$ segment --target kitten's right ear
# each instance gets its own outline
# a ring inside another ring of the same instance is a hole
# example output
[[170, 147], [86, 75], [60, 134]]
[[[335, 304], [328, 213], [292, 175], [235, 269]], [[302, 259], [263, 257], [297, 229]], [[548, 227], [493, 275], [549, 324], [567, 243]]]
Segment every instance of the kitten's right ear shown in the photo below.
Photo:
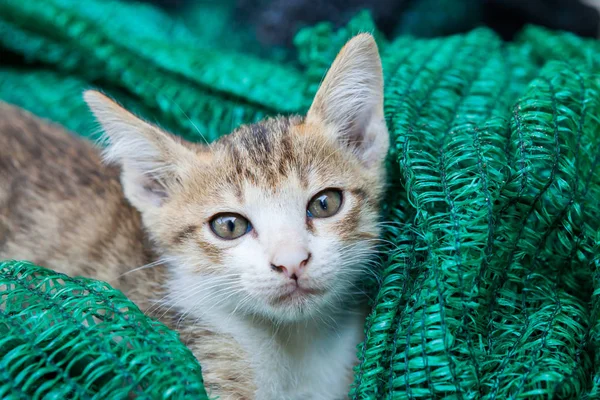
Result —
[[180, 166], [186, 160], [193, 160], [194, 153], [176, 140], [173, 136], [141, 120], [98, 91], [88, 90], [83, 93], [84, 99], [103, 128], [107, 145], [104, 151], [105, 161], [118, 163], [123, 168], [122, 181], [125, 194], [129, 201], [142, 212], [152, 208], [158, 207], [163, 203], [179, 180]]

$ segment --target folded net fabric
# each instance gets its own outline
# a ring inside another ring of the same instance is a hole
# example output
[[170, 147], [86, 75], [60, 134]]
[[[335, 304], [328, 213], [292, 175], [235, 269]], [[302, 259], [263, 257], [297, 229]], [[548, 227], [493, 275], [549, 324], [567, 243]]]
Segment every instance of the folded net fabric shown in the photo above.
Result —
[[[305, 112], [327, 67], [345, 40], [360, 31], [376, 32], [383, 59], [386, 97], [384, 107], [392, 141], [389, 160], [389, 194], [384, 205], [385, 230], [381, 253], [380, 284], [374, 289], [373, 311], [365, 323], [366, 340], [358, 347], [359, 363], [350, 395], [354, 399], [482, 399], [537, 398], [600, 399], [600, 92], [598, 71], [599, 43], [529, 26], [514, 43], [504, 43], [488, 29], [478, 29], [462, 35], [423, 40], [404, 36], [389, 42], [378, 35], [366, 13], [337, 32], [327, 23], [303, 30], [296, 36], [297, 65], [203, 47], [202, 38], [148, 5], [88, 1], [85, 8], [70, 0], [48, 0], [42, 8], [36, 0], [0, 1], [0, 43], [11, 64], [0, 66], [0, 99], [15, 103], [91, 138], [97, 131], [79, 95], [84, 88], [95, 86], [116, 97], [129, 108], [189, 140], [215, 139], [240, 124], [269, 115]], [[21, 296], [12, 286], [0, 286], [5, 303], [24, 320], [41, 308], [52, 316], [59, 308], [44, 308], [47, 297], [35, 297], [40, 306], [20, 308], [10, 300]], [[2, 279], [33, 267], [26, 264], [4, 264]], [[23, 373], [31, 376], [37, 372], [26, 369], [2, 376], [3, 391]], [[81, 352], [82, 361], [93, 354], [65, 338], [64, 352]], [[136, 14], [146, 25], [133, 28], [127, 19]], [[35, 351], [24, 335], [14, 346]], [[46, 332], [47, 325], [31, 325], [31, 336]], [[0, 307], [2, 319], [12, 318], [6, 305]], [[72, 291], [59, 299], [69, 303]], [[69, 313], [78, 313], [76, 300]]]

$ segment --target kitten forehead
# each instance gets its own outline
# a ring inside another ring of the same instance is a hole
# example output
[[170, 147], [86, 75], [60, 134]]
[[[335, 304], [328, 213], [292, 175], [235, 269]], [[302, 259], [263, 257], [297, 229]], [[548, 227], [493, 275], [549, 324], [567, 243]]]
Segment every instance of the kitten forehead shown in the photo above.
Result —
[[348, 157], [345, 157], [341, 150], [315, 127], [304, 124], [303, 117], [280, 117], [266, 120], [255, 124], [243, 126], [231, 134], [223, 138], [215, 144], [214, 151], [218, 159], [227, 160], [229, 174], [228, 181], [238, 185], [252, 184], [265, 189], [277, 190], [293, 176], [303, 189], [308, 189], [317, 177], [325, 182], [339, 177], [339, 169], [348, 163]]

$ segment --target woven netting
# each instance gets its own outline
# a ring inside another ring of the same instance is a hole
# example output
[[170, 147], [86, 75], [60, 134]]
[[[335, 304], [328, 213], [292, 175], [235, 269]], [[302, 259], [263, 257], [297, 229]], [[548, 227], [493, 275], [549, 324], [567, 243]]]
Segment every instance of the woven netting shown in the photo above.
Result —
[[[597, 281], [600, 205], [600, 172], [599, 79], [592, 66], [597, 55], [592, 46], [570, 36], [551, 36], [535, 29], [525, 33], [522, 45], [504, 46], [485, 30], [458, 37], [414, 43], [402, 39], [387, 48], [386, 116], [394, 138], [391, 165], [392, 180], [404, 184], [389, 200], [389, 219], [405, 224], [391, 224], [385, 236], [390, 242], [384, 265], [382, 284], [366, 328], [367, 338], [361, 350], [362, 363], [357, 371], [353, 398], [472, 398], [495, 399], [522, 398], [598, 398], [598, 324]], [[576, 44], [570, 53], [585, 52], [591, 63], [542, 60], [553, 52], [532, 50], [528, 44], [540, 40], [559, 55], [561, 49]]]
[[151, 399], [158, 398], [207, 399], [202, 380], [201, 369], [192, 354], [178, 339], [178, 335], [163, 325], [148, 318], [120, 292], [105, 283], [83, 278], [73, 278], [24, 262], [2, 262], [0, 266], [0, 399], [124, 399], [128, 398]]
[[[385, 229], [380, 282], [365, 329], [366, 339], [358, 348], [359, 359], [351, 399], [499, 399], [534, 398], [600, 399], [600, 119], [599, 43], [530, 26], [515, 43], [503, 43], [491, 32], [482, 28], [463, 35], [428, 40], [402, 37], [390, 42], [378, 36], [385, 73], [385, 111], [392, 141], [389, 162], [390, 193], [384, 204]], [[140, 114], [191, 140], [200, 140], [195, 125], [210, 141], [238, 125], [270, 114], [304, 112], [336, 51], [354, 32], [375, 30], [365, 13], [338, 32], [325, 23], [297, 34], [298, 68], [239, 54], [203, 49], [198, 37], [173, 28], [177, 22], [166, 19], [179, 36], [165, 44], [165, 15], [146, 11], [147, 27], [132, 27], [128, 20], [143, 6], [86, 0], [104, 12], [98, 15], [71, 0], [48, 0], [42, 9], [35, 0], [1, 0], [0, 5], [0, 44], [19, 62], [30, 62], [30, 68], [0, 66], [0, 98], [18, 104], [87, 136], [92, 133], [91, 117], [80, 100], [81, 89], [97, 85]]]

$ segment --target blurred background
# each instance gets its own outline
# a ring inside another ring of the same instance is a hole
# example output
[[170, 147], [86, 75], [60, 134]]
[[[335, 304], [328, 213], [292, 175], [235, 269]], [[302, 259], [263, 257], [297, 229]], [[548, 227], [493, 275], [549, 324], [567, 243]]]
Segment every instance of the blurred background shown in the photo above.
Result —
[[221, 49], [249, 52], [279, 59], [294, 60], [293, 38], [300, 29], [324, 21], [330, 22], [337, 28], [347, 24], [360, 10], [369, 10], [377, 27], [388, 39], [405, 34], [421, 37], [433, 37], [465, 32], [479, 26], [487, 26], [495, 31], [505, 40], [512, 40], [526, 24], [534, 24], [552, 29], [569, 31], [584, 37], [597, 37], [600, 32], [600, 0], [222, 0], [146, 0], [147, 3], [161, 8], [172, 17], [182, 20], [190, 31], [205, 39], [206, 44]]
[[94, 87], [103, 90], [137, 113], [191, 140], [199, 140], [198, 130], [211, 140], [242, 123], [251, 122], [273, 113], [300, 113], [305, 111], [327, 66], [346, 39], [362, 30], [374, 33], [381, 46], [408, 35], [418, 39], [445, 37], [478, 29], [488, 29], [500, 42], [509, 43], [518, 39], [525, 26], [534, 25], [596, 39], [600, 31], [600, 0], [233, 0], [0, 0], [0, 98], [64, 125], [83, 136], [94, 137], [98, 131], [79, 95], [83, 89]]

